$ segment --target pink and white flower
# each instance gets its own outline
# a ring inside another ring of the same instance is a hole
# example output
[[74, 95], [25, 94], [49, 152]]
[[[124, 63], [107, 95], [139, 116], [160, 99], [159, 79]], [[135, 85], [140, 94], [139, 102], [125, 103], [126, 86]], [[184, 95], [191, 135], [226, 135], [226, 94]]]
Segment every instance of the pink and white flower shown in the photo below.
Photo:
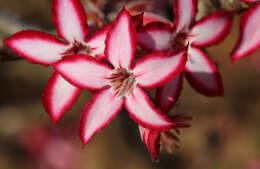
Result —
[[[104, 59], [105, 39], [110, 26], [105, 27], [96, 33], [90, 38], [87, 38], [89, 31], [86, 14], [79, 0], [53, 0], [52, 9], [53, 7], [53, 21], [58, 33], [58, 37], [34, 30], [28, 30], [19, 32], [4, 41], [10, 48], [26, 60], [30, 62], [47, 66], [52, 65], [67, 55], [74, 54], [83, 53], [100, 59]], [[68, 109], [70, 109], [73, 104], [77, 99], [80, 93], [80, 89], [72, 85], [62, 78], [58, 73], [54, 73], [49, 80], [46, 88], [44, 91], [42, 99], [45, 109], [51, 117], [53, 123], [56, 124]]]
[[139, 60], [134, 63], [136, 47], [136, 33], [131, 21], [131, 17], [127, 11], [123, 9], [113, 24], [107, 35], [105, 53], [106, 57], [113, 67], [103, 62], [98, 61], [85, 55], [76, 55], [68, 56], [59, 62], [55, 64], [55, 68], [63, 77], [76, 86], [87, 89], [98, 90], [90, 101], [86, 105], [82, 113], [79, 134], [84, 144], [89, 142], [93, 135], [109, 124], [112, 119], [114, 119], [123, 106], [127, 109], [132, 119], [133, 119], [142, 126], [148, 128], [162, 131], [170, 129], [174, 124], [153, 105], [148, 96], [142, 88], [156, 88], [172, 80], [178, 73], [182, 71], [186, 62], [186, 49], [179, 50], [174, 52], [159, 52], [148, 55]]
[[[218, 96], [223, 94], [223, 89], [220, 75], [216, 65], [208, 55], [199, 47], [205, 47], [219, 43], [227, 36], [231, 28], [233, 14], [230, 12], [217, 12], [205, 17], [198, 21], [195, 21], [195, 16], [197, 12], [197, 0], [174, 0], [174, 14], [175, 18], [173, 27], [167, 22], [160, 19], [156, 22], [148, 23], [149, 18], [143, 17], [146, 22], [146, 26], [137, 31], [137, 38], [138, 42], [142, 48], [148, 51], [161, 51], [174, 50], [189, 44], [188, 53], [188, 60], [185, 67], [185, 77], [194, 89], [207, 96]], [[182, 82], [181, 77], [175, 79], [161, 89], [166, 91], [170, 90], [172, 92], [161, 92], [161, 94], [165, 93], [168, 96], [162, 96], [160, 100], [167, 102], [169, 102], [164, 104], [172, 104], [177, 100], [176, 96], [178, 96], [181, 88]], [[154, 21], [155, 16], [150, 19]]]
[[[251, 54], [257, 51], [260, 47], [260, 33], [259, 29], [260, 25], [258, 21], [259, 21], [260, 17], [260, 4], [256, 4], [256, 5], [248, 9], [243, 15], [240, 22], [240, 35], [238, 40], [231, 54], [231, 58], [233, 62], [234, 62]], [[259, 0], [241, 0], [249, 3], [253, 3], [260, 2]]]

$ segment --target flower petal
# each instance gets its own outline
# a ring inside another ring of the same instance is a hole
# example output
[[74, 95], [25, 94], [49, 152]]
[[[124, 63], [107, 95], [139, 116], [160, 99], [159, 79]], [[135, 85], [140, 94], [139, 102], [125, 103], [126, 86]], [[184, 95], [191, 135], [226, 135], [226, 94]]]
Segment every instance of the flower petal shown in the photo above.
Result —
[[66, 57], [59, 62], [54, 65], [55, 68], [58, 72], [61, 75], [72, 84], [78, 87], [92, 90], [99, 89], [107, 85], [107, 79], [106, 79], [111, 71], [111, 69], [109, 66], [102, 62], [100, 62], [89, 56], [85, 55], [72, 55]]
[[145, 128], [143, 128], [143, 127], [139, 125], [139, 130], [141, 138], [145, 145], [151, 156], [153, 161], [157, 161], [158, 160], [158, 156], [160, 144], [159, 145], [160, 141], [160, 133], [154, 130], [149, 129]]
[[195, 16], [197, 12], [197, 8], [198, 0], [174, 0], [174, 14], [175, 18], [174, 22], [176, 29], [177, 32], [183, 29], [188, 29], [193, 24], [195, 20]]
[[111, 24], [110, 24], [106, 26], [94, 34], [92, 36], [88, 42], [87, 43], [88, 46], [92, 49], [92, 53], [91, 53], [92, 55], [102, 59], [105, 58], [105, 42], [107, 35], [107, 34], [111, 27]]
[[88, 33], [89, 29], [87, 23], [87, 17], [83, 7], [80, 1], [81, 0], [53, 0], [53, 7], [52, 5], [53, 11], [53, 21], [57, 29], [58, 33], [59, 36], [68, 41], [72, 43], [75, 40], [80, 42], [84, 41]]
[[115, 67], [120, 67], [118, 66], [125, 67], [130, 67], [131, 63], [134, 58], [137, 45], [136, 44], [136, 35], [135, 30], [131, 22], [131, 17], [129, 13], [124, 9], [123, 9], [115, 21], [107, 36], [105, 52], [108, 59], [113, 65]]
[[257, 5], [247, 10], [243, 15], [241, 19], [240, 28], [240, 36], [238, 41], [231, 55], [232, 60], [233, 62], [238, 60], [239, 59], [251, 54], [260, 48], [260, 31], [259, 26], [260, 28], [260, 22], [258, 22], [260, 19], [260, 4]]
[[149, 52], [161, 51], [165, 51], [171, 49], [171, 46], [170, 41], [172, 40], [173, 36], [173, 29], [167, 24], [155, 22], [156, 23], [151, 23], [145, 26], [141, 29], [137, 31], [137, 40], [139, 45], [144, 49]]
[[14, 51], [22, 57], [27, 60], [33, 63], [42, 64], [47, 66], [56, 62], [62, 58], [62, 54], [66, 49], [68, 46], [67, 44], [63, 42], [58, 40], [55, 36], [47, 34], [42, 32], [30, 30], [26, 30], [28, 31], [22, 31], [15, 34], [9, 38], [5, 40], [5, 43]]
[[158, 106], [162, 112], [167, 113], [170, 111], [170, 110], [174, 105], [177, 101], [180, 95], [182, 87], [183, 81], [183, 74], [181, 73], [177, 75], [176, 78], [163, 86], [159, 88], [158, 89], [156, 95], [156, 99]]
[[77, 99], [80, 93], [80, 89], [77, 88], [73, 86], [61, 77], [58, 73], [54, 73], [51, 78], [50, 78], [42, 96], [42, 101], [46, 111], [47, 111], [50, 116], [52, 120], [53, 124], [56, 124], [64, 114], [66, 111], [70, 109]]
[[143, 26], [144, 26], [150, 23], [155, 22], [160, 22], [166, 24], [167, 24], [171, 27], [173, 27], [173, 22], [172, 22], [169, 20], [161, 16], [151, 12], [144, 12], [143, 15]]
[[160, 112], [160, 110], [155, 107], [150, 100], [147, 94], [139, 87], [138, 87], [134, 90], [133, 94], [126, 98], [125, 105], [125, 106], [129, 113], [131, 118], [143, 127], [157, 130], [162, 131], [169, 130], [174, 124], [164, 115]]
[[188, 60], [185, 69], [185, 74], [188, 81], [194, 89], [195, 89], [199, 92], [207, 96], [219, 96], [223, 95], [223, 89], [221, 77], [217, 68], [217, 67], [214, 62], [210, 59], [208, 55], [200, 49], [198, 48], [192, 47], [189, 49]]
[[155, 88], [161, 86], [174, 79], [175, 76], [183, 70], [186, 63], [187, 57], [187, 49], [183, 49], [179, 51], [159, 52], [150, 54], [138, 61], [133, 71], [136, 77], [137, 83], [141, 86], [147, 88]]
[[192, 35], [196, 36], [192, 39], [192, 45], [199, 46], [203, 46], [203, 47], [216, 44], [222, 41], [226, 38], [230, 31], [232, 26], [232, 22], [233, 14], [232, 12], [226, 12], [220, 11], [222, 12], [216, 12], [210, 15], [208, 15], [202, 19], [195, 25], [192, 27], [191, 31], [191, 35]]
[[124, 101], [124, 99], [120, 97], [116, 97], [111, 89], [112, 88], [107, 88], [95, 93], [95, 94], [93, 98], [88, 102], [83, 111], [81, 116], [80, 125], [79, 135], [85, 145], [90, 141], [94, 134], [98, 132], [105, 127], [110, 123], [110, 121], [114, 119], [121, 109]]

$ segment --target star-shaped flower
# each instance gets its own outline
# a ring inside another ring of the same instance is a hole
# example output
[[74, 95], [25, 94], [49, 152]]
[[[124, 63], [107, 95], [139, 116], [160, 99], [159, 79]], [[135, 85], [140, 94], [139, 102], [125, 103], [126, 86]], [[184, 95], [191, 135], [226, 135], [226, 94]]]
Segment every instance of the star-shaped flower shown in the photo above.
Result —
[[[189, 44], [188, 53], [188, 60], [185, 67], [185, 76], [191, 86], [201, 93], [208, 96], [217, 96], [223, 94], [223, 90], [221, 78], [215, 62], [199, 47], [205, 47], [219, 43], [227, 36], [231, 28], [233, 14], [230, 12], [217, 12], [207, 16], [198, 21], [195, 21], [195, 16], [197, 12], [197, 0], [174, 0], [174, 27], [161, 19], [157, 22], [149, 23], [139, 30], [137, 32], [137, 36], [138, 42], [142, 47], [148, 51], [159, 51], [174, 50]], [[163, 90], [160, 94], [164, 94], [161, 101], [166, 101], [166, 104], [173, 104], [176, 97], [180, 91], [182, 82], [182, 75], [178, 75], [180, 76], [159, 90]], [[150, 18], [145, 17], [146, 22]]]
[[136, 48], [136, 35], [135, 30], [131, 22], [131, 17], [127, 11], [123, 9], [113, 24], [107, 35], [105, 53], [106, 57], [113, 67], [103, 62], [98, 61], [85, 55], [74, 55], [66, 57], [61, 61], [55, 64], [55, 69], [66, 79], [76, 86], [81, 88], [97, 90], [92, 99], [88, 102], [83, 111], [81, 117], [80, 130], [79, 134], [84, 144], [88, 143], [94, 134], [109, 124], [112, 119], [114, 119], [123, 106], [127, 109], [131, 117], [142, 126], [157, 130], [169, 130], [174, 124], [153, 105], [148, 96], [142, 88], [155, 88], [168, 82], [174, 78], [178, 73], [182, 71], [186, 62], [186, 48], [173, 52], [159, 52], [148, 55], [137, 61], [134, 61]]
[[[258, 3], [252, 7], [247, 10], [243, 15], [240, 22], [240, 36], [232, 53], [231, 54], [231, 58], [233, 62], [234, 62], [251, 54], [257, 51], [260, 47], [260, 33], [259, 29], [260, 25], [259, 21], [260, 17], [260, 4]], [[249, 3], [255, 3], [260, 2], [259, 0], [240, 0]]]
[[[82, 53], [99, 58], [104, 58], [105, 38], [110, 26], [105, 27], [96, 33], [90, 38], [87, 38], [89, 31], [86, 14], [79, 0], [53, 0], [53, 21], [58, 33], [59, 37], [33, 30], [29, 30], [18, 32], [8, 39], [4, 41], [11, 49], [25, 59], [33, 63], [41, 64], [47, 66], [52, 65], [63, 58], [66, 55]], [[42, 98], [44, 107], [51, 117], [53, 123], [56, 124], [66, 111], [71, 107], [78, 97], [80, 93], [80, 89], [72, 85], [62, 78], [56, 71], [49, 80]]]

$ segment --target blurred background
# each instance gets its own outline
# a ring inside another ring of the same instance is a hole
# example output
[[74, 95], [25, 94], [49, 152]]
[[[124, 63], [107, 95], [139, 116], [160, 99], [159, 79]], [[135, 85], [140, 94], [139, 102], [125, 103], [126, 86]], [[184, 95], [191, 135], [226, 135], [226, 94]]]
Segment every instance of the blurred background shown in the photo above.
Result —
[[[41, 96], [48, 79], [53, 72], [53, 68], [35, 65], [23, 60], [16, 60], [17, 56], [4, 46], [2, 40], [20, 30], [30, 28], [56, 33], [51, 18], [51, 0], [0, 0], [0, 77], [1, 81], [0, 86], [0, 169], [128, 169], [260, 169], [260, 77], [260, 52], [232, 64], [229, 55], [238, 37], [238, 27], [240, 15], [235, 16], [232, 32], [224, 42], [219, 45], [206, 49], [210, 55], [219, 65], [224, 85], [224, 97], [208, 98], [197, 93], [185, 82], [182, 94], [176, 106], [171, 111], [175, 113], [184, 113], [193, 117], [190, 128], [181, 130], [179, 149], [175, 149], [174, 153], [170, 155], [163, 151], [159, 155], [159, 163], [152, 163], [150, 156], [140, 138], [137, 126], [124, 110], [109, 126], [96, 135], [88, 145], [83, 150], [78, 134], [78, 129], [80, 113], [86, 102], [91, 98], [91, 94], [85, 91], [81, 94], [80, 98], [71, 110], [67, 112], [62, 120], [54, 127], [41, 102]], [[103, 26], [103, 22], [97, 22], [98, 18], [104, 17], [108, 20], [113, 18], [121, 7], [127, 1], [107, 0], [82, 0], [90, 19], [94, 26]], [[154, 3], [146, 10], [152, 10], [170, 19], [173, 18], [171, 1], [149, 0]], [[217, 5], [210, 6], [209, 0], [201, 0], [199, 17], [217, 9]], [[100, 8], [104, 12], [104, 16], [98, 12]]]

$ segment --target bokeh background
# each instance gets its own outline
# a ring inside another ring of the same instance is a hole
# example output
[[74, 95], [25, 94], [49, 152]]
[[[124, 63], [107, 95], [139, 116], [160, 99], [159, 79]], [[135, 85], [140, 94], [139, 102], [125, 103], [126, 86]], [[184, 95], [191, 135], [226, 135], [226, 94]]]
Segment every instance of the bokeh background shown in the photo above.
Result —
[[[182, 130], [180, 137], [179, 149], [175, 149], [174, 153], [170, 155], [163, 151], [159, 157], [159, 163], [152, 163], [150, 156], [140, 138], [137, 126], [129, 117], [125, 111], [121, 112], [117, 118], [106, 128], [96, 135], [88, 145], [83, 150], [78, 134], [78, 128], [80, 113], [85, 104], [92, 95], [86, 91], [81, 94], [80, 98], [71, 110], [67, 112], [63, 119], [54, 127], [51, 122], [41, 103], [41, 96], [48, 79], [53, 72], [53, 68], [31, 64], [24, 60], [1, 62], [0, 65], [0, 169], [260, 169], [260, 56], [259, 52], [232, 65], [229, 55], [238, 37], [238, 26], [240, 17], [238, 13], [234, 19], [232, 32], [223, 43], [206, 49], [214, 60], [219, 64], [219, 68], [222, 75], [225, 90], [224, 97], [208, 98], [197, 93], [185, 82], [182, 94], [176, 106], [171, 111], [175, 113], [185, 113], [192, 116], [191, 128]], [[11, 52], [6, 50], [1, 41], [14, 33], [25, 28], [31, 28], [55, 33], [51, 18], [51, 0], [0, 0], [0, 57], [17, 56]], [[117, 11], [125, 2], [114, 0], [93, 0], [105, 11], [105, 15], [113, 16], [113, 12]], [[149, 0], [154, 2], [153, 10], [172, 20], [172, 1]], [[82, 0], [87, 12], [92, 11], [88, 0]], [[211, 12], [215, 10], [205, 8], [199, 8], [204, 12]]]

